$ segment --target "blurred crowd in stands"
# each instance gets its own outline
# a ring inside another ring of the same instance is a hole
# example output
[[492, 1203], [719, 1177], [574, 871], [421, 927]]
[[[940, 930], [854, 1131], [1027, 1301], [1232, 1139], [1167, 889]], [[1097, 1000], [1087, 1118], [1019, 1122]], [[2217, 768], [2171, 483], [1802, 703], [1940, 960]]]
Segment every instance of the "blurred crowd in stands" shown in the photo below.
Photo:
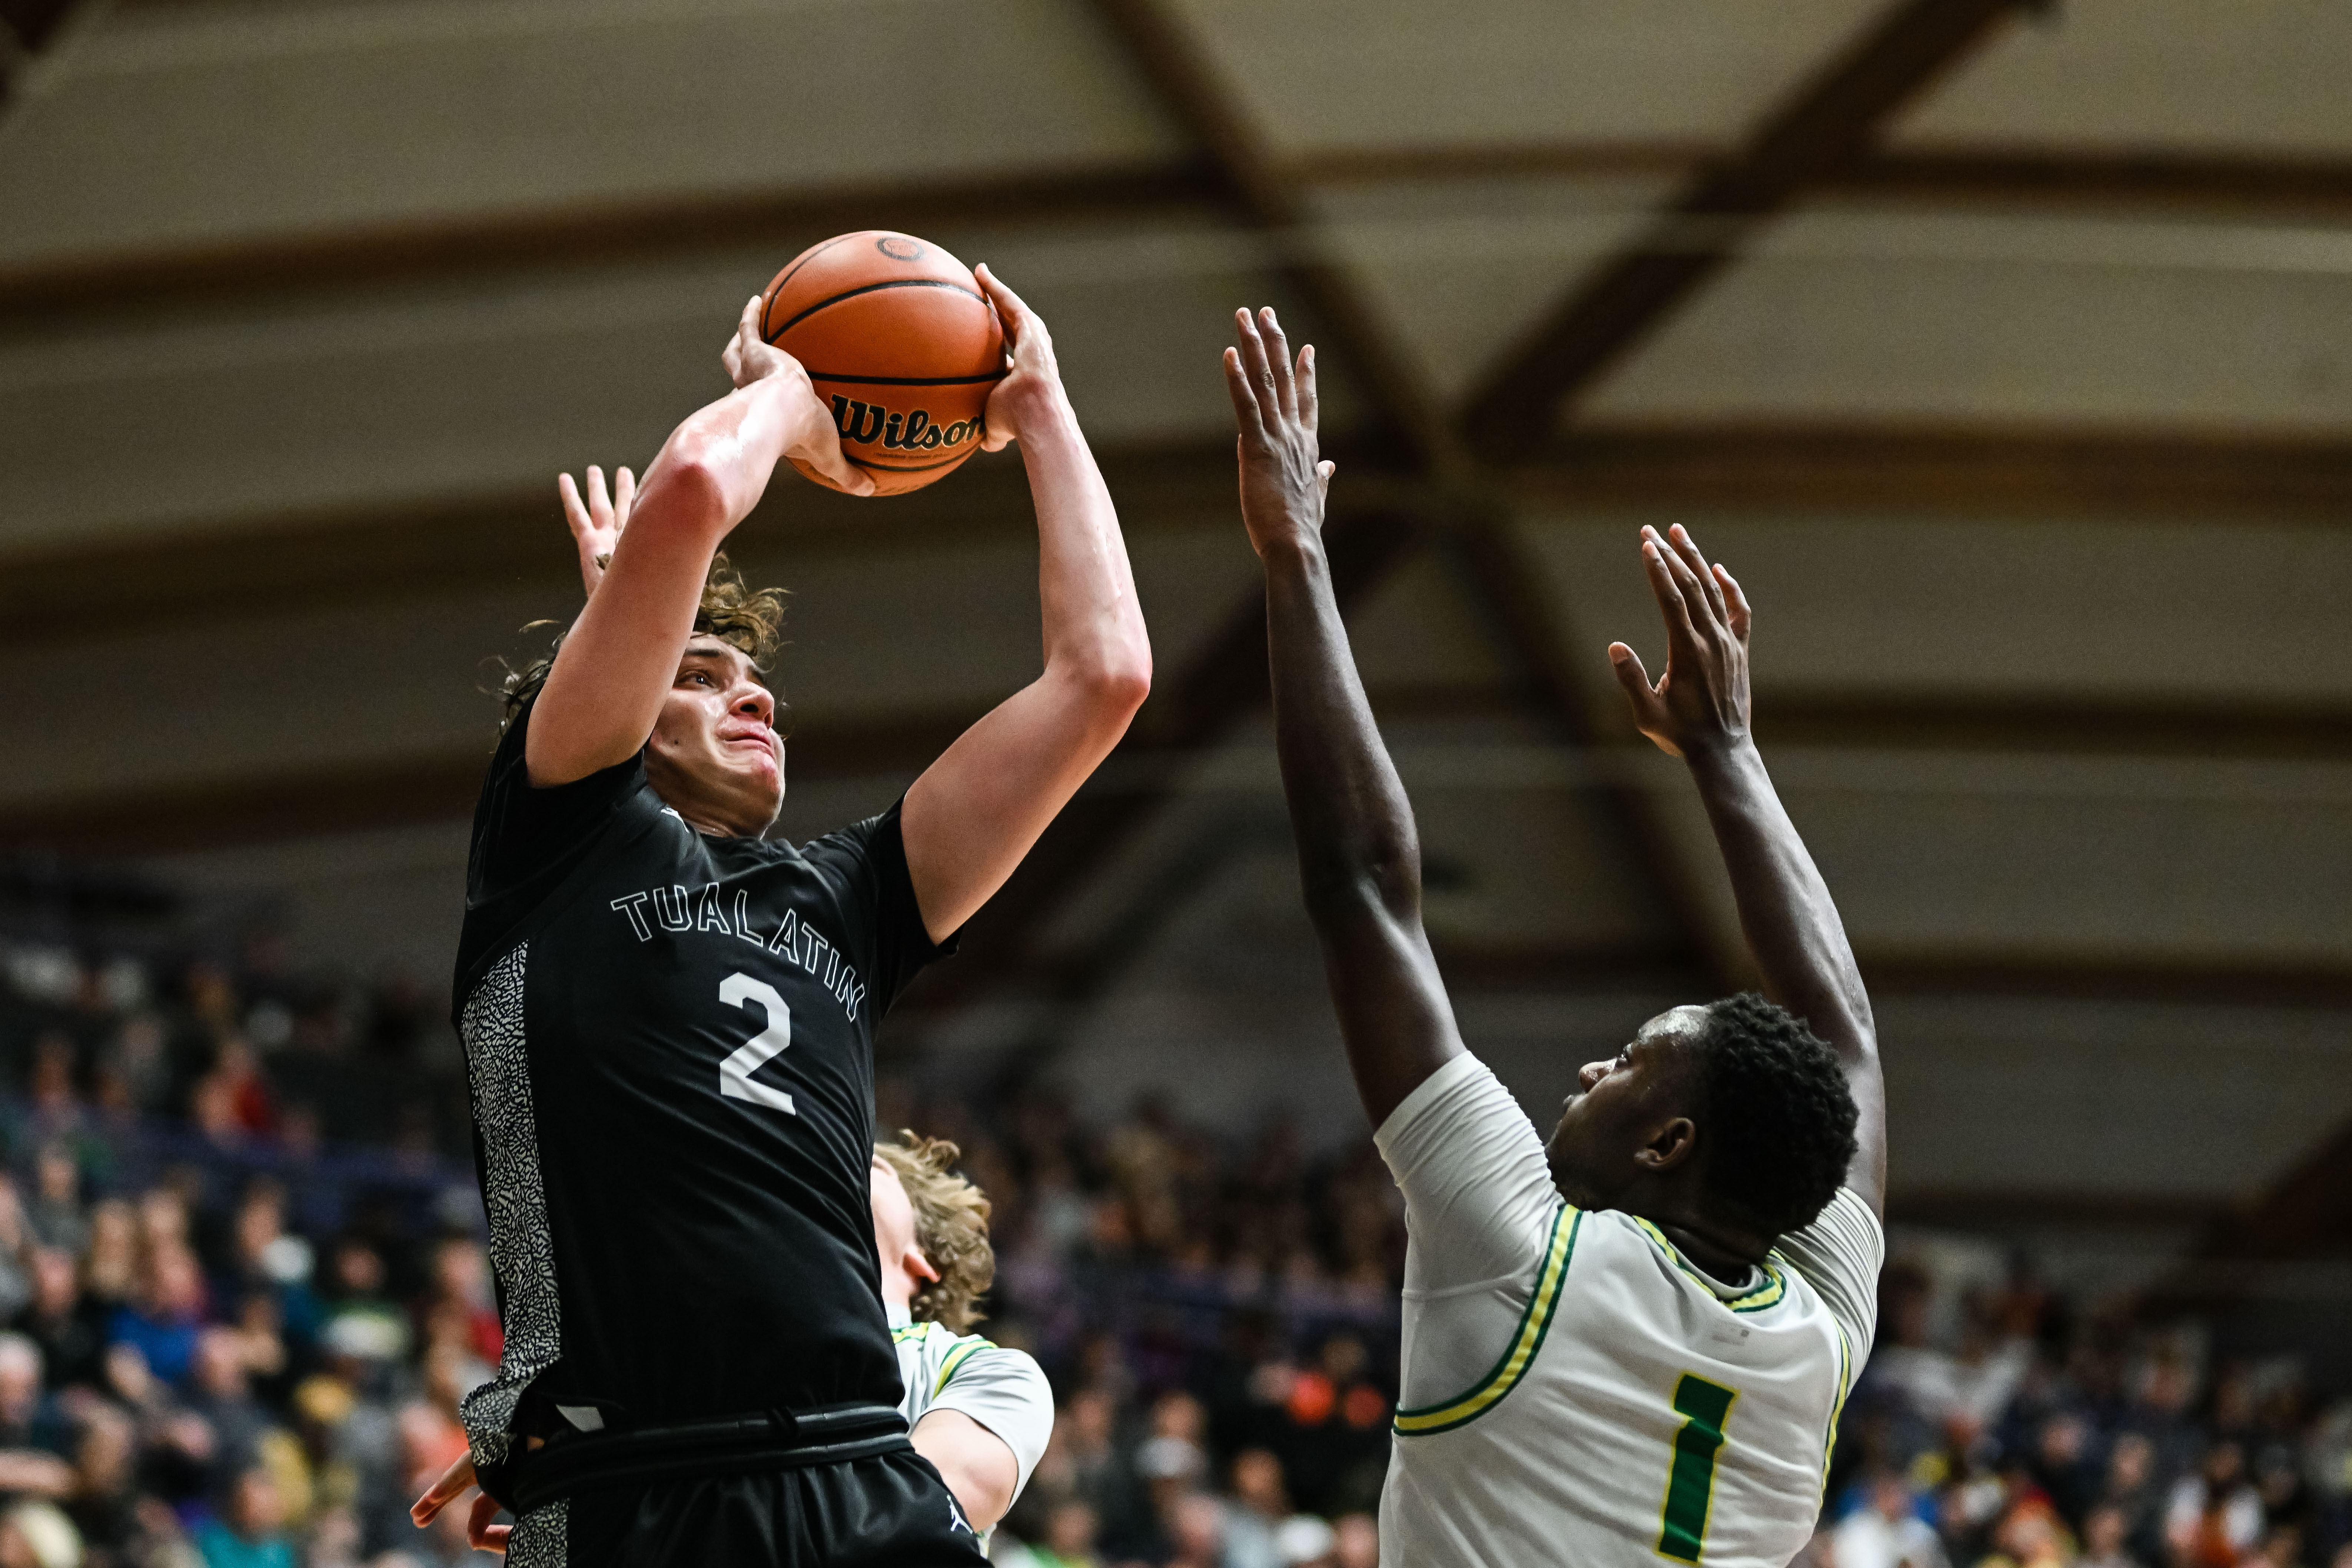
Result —
[[[457, 1403], [496, 1363], [500, 1344], [464, 1127], [462, 1065], [438, 1005], [417, 984], [301, 982], [263, 943], [194, 959], [142, 938], [107, 945], [20, 920], [0, 935], [0, 1568], [434, 1568], [467, 1561], [461, 1509], [419, 1532], [406, 1505], [465, 1446]], [[1052, 1447], [993, 1544], [996, 1560], [1044, 1568], [1372, 1568], [1396, 1381], [1403, 1225], [1393, 1186], [1369, 1143], [1315, 1152], [1278, 1116], [1246, 1132], [1197, 1128], [1150, 1101], [1101, 1121], [1034, 1087], [947, 1099], [886, 1073], [877, 1092], [877, 1124], [954, 1138], [993, 1204], [1000, 1272], [983, 1331], [1039, 1356], [1060, 1404]], [[2242, 1364], [2212, 1358], [2196, 1328], [2074, 1310], [2020, 1275], [2008, 1286], [1959, 1296], [1905, 1262], [1886, 1273], [1879, 1349], [1849, 1405], [1810, 1568], [2352, 1568], [2352, 1403], [2327, 1404], [2290, 1363]]]
[[1878, 1347], [1846, 1413], [1828, 1514], [1811, 1554], [1824, 1568], [2352, 1568], [2352, 1401], [2326, 1402], [2305, 1383], [2297, 1360], [2215, 1360], [2200, 1324], [2139, 1325], [2124, 1312], [2079, 1312], [2020, 1273], [2002, 1288], [1968, 1292], [1948, 1331], [1937, 1332], [1933, 1282], [1898, 1255], [1882, 1279]]

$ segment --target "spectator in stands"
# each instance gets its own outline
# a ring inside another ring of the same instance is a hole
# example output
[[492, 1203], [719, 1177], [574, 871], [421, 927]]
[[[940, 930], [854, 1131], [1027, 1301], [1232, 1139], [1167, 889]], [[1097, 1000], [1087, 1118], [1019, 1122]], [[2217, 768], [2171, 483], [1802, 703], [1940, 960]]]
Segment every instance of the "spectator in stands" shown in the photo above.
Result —
[[82, 1265], [83, 1287], [92, 1310], [110, 1317], [114, 1310], [129, 1301], [138, 1283], [139, 1243], [136, 1212], [129, 1203], [116, 1198], [95, 1203], [90, 1211], [90, 1239]]
[[266, 1469], [256, 1467], [236, 1476], [223, 1516], [201, 1527], [194, 1539], [205, 1568], [296, 1568], [293, 1548], [285, 1532], [286, 1509], [278, 1483]]
[[136, 1351], [149, 1372], [168, 1384], [185, 1381], [192, 1368], [206, 1299], [202, 1276], [194, 1258], [183, 1242], [168, 1241], [148, 1248], [132, 1300], [114, 1310], [108, 1326], [109, 1344]]
[[28, 1271], [33, 1282], [33, 1298], [19, 1315], [15, 1326], [40, 1350], [47, 1381], [53, 1388], [92, 1383], [99, 1377], [105, 1339], [103, 1317], [83, 1298], [77, 1258], [68, 1251], [44, 1247], [31, 1248]]
[[1948, 1568], [1943, 1549], [1931, 1524], [1921, 1518], [1914, 1494], [1903, 1477], [1884, 1469], [1868, 1479], [1862, 1501], [1835, 1530], [1832, 1538], [1835, 1568]]
[[1225, 1513], [1223, 1568], [1281, 1568], [1276, 1552], [1276, 1531], [1290, 1511], [1281, 1463], [1269, 1449], [1247, 1448], [1234, 1458], [1230, 1471], [1233, 1503]]
[[2122, 1510], [2110, 1504], [2102, 1504], [2092, 1509], [2086, 1518], [2084, 1530], [2083, 1552], [2076, 1568], [2151, 1568], [2134, 1556], [2128, 1546], [2130, 1522]]
[[2156, 1451], [2153, 1443], [2142, 1433], [2126, 1430], [2116, 1436], [2109, 1458], [2103, 1505], [2115, 1512], [2123, 1522], [2125, 1548], [2143, 1564], [2153, 1564], [2163, 1559], [2166, 1500], [2155, 1475]]
[[72, 1469], [58, 1450], [67, 1436], [56, 1415], [44, 1403], [39, 1352], [30, 1341], [16, 1333], [0, 1333], [0, 1494], [58, 1499], [69, 1496], [75, 1484]]
[[469, 1237], [452, 1237], [443, 1239], [434, 1251], [432, 1285], [424, 1313], [426, 1339], [436, 1343], [457, 1343], [479, 1364], [495, 1369], [503, 1349], [503, 1330], [492, 1296], [487, 1262], [482, 1245]]
[[349, 1236], [337, 1245], [331, 1258], [329, 1284], [331, 1306], [320, 1337], [331, 1353], [378, 1367], [390, 1364], [406, 1355], [413, 1339], [406, 1315], [383, 1296], [388, 1273], [381, 1255], [367, 1240]]
[[1335, 1568], [1379, 1568], [1380, 1559], [1378, 1530], [1375, 1519], [1370, 1514], [1360, 1512], [1343, 1515], [1334, 1521], [1335, 1541], [1333, 1557]]
[[0, 1568], [80, 1568], [85, 1560], [82, 1538], [67, 1515], [50, 1503], [34, 1499], [16, 1502], [0, 1514]]
[[[1097, 1568], [1095, 1549], [1098, 1522], [1095, 1510], [1084, 1500], [1070, 1499], [1056, 1505], [1051, 1511], [1043, 1546], [1026, 1549], [1030, 1562], [1036, 1568]], [[1007, 1552], [1008, 1562], [1015, 1554]]]
[[1219, 1568], [1223, 1561], [1224, 1515], [1216, 1500], [1195, 1490], [1180, 1496], [1169, 1508], [1167, 1526], [1171, 1548], [1162, 1560], [1166, 1568]]
[[215, 1466], [226, 1478], [260, 1462], [262, 1437], [276, 1427], [276, 1422], [254, 1396], [249, 1386], [248, 1342], [240, 1331], [217, 1324], [205, 1328], [197, 1337], [187, 1407], [210, 1427], [215, 1448]]
[[2172, 1561], [2181, 1568], [2232, 1568], [2250, 1554], [2263, 1535], [2265, 1517], [2260, 1495], [2246, 1476], [2242, 1445], [2234, 1439], [2213, 1443], [2196, 1471], [2182, 1478], [2173, 1489], [2167, 1512], [2166, 1535]]
[[25, 1215], [32, 1238], [41, 1246], [78, 1257], [88, 1244], [89, 1222], [80, 1196], [80, 1167], [71, 1149], [64, 1142], [51, 1142], [42, 1146], [34, 1163], [35, 1178], [34, 1197]]

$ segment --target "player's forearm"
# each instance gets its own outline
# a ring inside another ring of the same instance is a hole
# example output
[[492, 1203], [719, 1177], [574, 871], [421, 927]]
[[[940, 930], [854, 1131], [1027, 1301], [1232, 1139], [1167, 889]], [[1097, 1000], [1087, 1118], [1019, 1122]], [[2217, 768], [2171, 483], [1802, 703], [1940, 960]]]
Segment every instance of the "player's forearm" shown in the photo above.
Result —
[[757, 503], [791, 431], [786, 383], [772, 379], [754, 383], [697, 412], [675, 430], [647, 471], [629, 523], [614, 550], [612, 563], [562, 646], [539, 701], [527, 742], [528, 776], [540, 786], [566, 783], [625, 760], [646, 743], [692, 628], [710, 561], [726, 536]]
[[1338, 608], [1318, 534], [1302, 529], [1297, 544], [1265, 548], [1269, 647], [1278, 758], [1297, 846], [1304, 900], [1322, 948], [1327, 979], [1359, 1095], [1373, 1127], [1380, 1127], [1417, 1085], [1462, 1048], [1421, 921], [1420, 851], [1411, 806], [1370, 711]]
[[1307, 905], [1319, 927], [1360, 915], [1375, 906], [1386, 916], [1418, 920], [1421, 859], [1411, 805], [1371, 715], [1338, 606], [1319, 532], [1301, 529], [1294, 542], [1265, 552], [1270, 670], [1278, 760], [1297, 845]]
[[688, 531], [707, 538], [712, 551], [758, 504], [793, 429], [787, 398], [798, 388], [782, 378], [768, 378], [738, 390], [696, 412], [674, 430], [645, 476], [632, 524]]
[[1875, 1059], [1874, 1025], [1864, 986], [1829, 889], [1780, 801], [1753, 742], [1744, 739], [1688, 753], [1689, 767], [1710, 819], [1735, 896], [1744, 933], [1772, 995], [1810, 1025], [1853, 1067]]
[[1150, 647], [1114, 504], [1068, 402], [1057, 384], [1021, 414], [1019, 443], [1037, 512], [1040, 546], [1040, 593], [1047, 677], [1123, 729], [1149, 691], [1151, 670]]

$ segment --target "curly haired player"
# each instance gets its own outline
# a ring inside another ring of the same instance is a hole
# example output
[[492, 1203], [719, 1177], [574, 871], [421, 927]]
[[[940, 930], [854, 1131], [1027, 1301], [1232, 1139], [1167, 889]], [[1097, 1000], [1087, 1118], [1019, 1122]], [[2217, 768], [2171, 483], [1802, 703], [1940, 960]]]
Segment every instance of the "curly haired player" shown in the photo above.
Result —
[[882, 1295], [890, 1321], [905, 1392], [899, 1407], [909, 1424], [914, 1448], [938, 1469], [983, 1539], [1016, 1500], [1046, 1448], [1055, 1418], [1052, 1389], [1034, 1357], [966, 1331], [981, 1319], [976, 1302], [994, 1279], [994, 1258], [989, 1237], [990, 1200], [953, 1168], [961, 1152], [955, 1143], [904, 1131], [899, 1142], [877, 1143], [871, 1178], [875, 1236], [882, 1270]]
[[1272, 310], [1244, 314], [1224, 369], [1238, 423], [1243, 520], [1265, 571], [1277, 745], [1305, 886], [1353, 1076], [1408, 1209], [1402, 1388], [1381, 1521], [1382, 1555], [1421, 1568], [1682, 1563], [1781, 1568], [1810, 1537], [1843, 1403], [1874, 1333], [1885, 1150], [1883, 1097], [1871, 1009], [1831, 896], [1775, 793], [1748, 731], [1748, 602], [1727, 571], [1706, 562], [1685, 531], [1643, 531], [1643, 566], [1669, 631], [1670, 662], [1655, 686], [1624, 644], [1609, 651], [1641, 731], [1687, 765], [1714, 826], [1749, 942], [1777, 1004], [1751, 995], [1673, 1009], [1648, 1021], [1615, 1058], [1585, 1065], [1548, 1144], [1490, 1071], [1464, 1047], [1420, 918], [1420, 855], [1412, 814], [1370, 713], [1331, 589], [1320, 526], [1332, 465], [1318, 459], [1312, 349], [1293, 363]]
[[[908, 1443], [890, 1327], [880, 1298], [869, 1196], [873, 1027], [894, 997], [997, 889], [1124, 731], [1149, 688], [1150, 651], [1115, 512], [1063, 389], [1045, 325], [983, 268], [979, 275], [1006, 331], [1011, 365], [986, 405], [987, 445], [1019, 440], [1038, 513], [1044, 672], [961, 736], [887, 812], [799, 847], [765, 839], [783, 795], [783, 752], [759, 667], [773, 645], [780, 605], [713, 567], [718, 550], [789, 455], [857, 493], [869, 489], [799, 363], [761, 341], [753, 299], [722, 357], [737, 390], [687, 419], [616, 505], [593, 469], [587, 500], [561, 481], [590, 598], [549, 664], [523, 677], [477, 811], [456, 987], [507, 1344], [496, 1377], [464, 1402], [472, 1451], [416, 1504], [420, 1523], [480, 1481], [470, 1533], [521, 1568], [555, 1564], [948, 1563], [978, 1561], [977, 1542], [938, 1475]], [[502, 1503], [518, 1516], [503, 1541], [490, 1521]]]

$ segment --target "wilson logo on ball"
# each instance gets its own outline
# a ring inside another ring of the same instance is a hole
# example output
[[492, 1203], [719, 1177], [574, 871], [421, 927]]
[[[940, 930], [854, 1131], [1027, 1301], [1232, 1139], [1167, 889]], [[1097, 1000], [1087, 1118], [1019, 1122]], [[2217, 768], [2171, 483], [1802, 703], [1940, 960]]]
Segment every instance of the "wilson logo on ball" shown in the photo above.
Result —
[[933, 451], [950, 449], [984, 435], [984, 417], [935, 424], [928, 411], [920, 409], [903, 414], [837, 395], [831, 398], [838, 432], [845, 442], [879, 445], [888, 449]]
[[[935, 481], [982, 447], [986, 400], [1007, 372], [1004, 339], [993, 309], [971, 271], [950, 254], [914, 236], [868, 229], [837, 237], [807, 249], [775, 277], [762, 300], [761, 336], [801, 362], [819, 396], [829, 404], [847, 458], [872, 479], [877, 495], [900, 494]], [[795, 468], [822, 485], [833, 482], [796, 458]]]

